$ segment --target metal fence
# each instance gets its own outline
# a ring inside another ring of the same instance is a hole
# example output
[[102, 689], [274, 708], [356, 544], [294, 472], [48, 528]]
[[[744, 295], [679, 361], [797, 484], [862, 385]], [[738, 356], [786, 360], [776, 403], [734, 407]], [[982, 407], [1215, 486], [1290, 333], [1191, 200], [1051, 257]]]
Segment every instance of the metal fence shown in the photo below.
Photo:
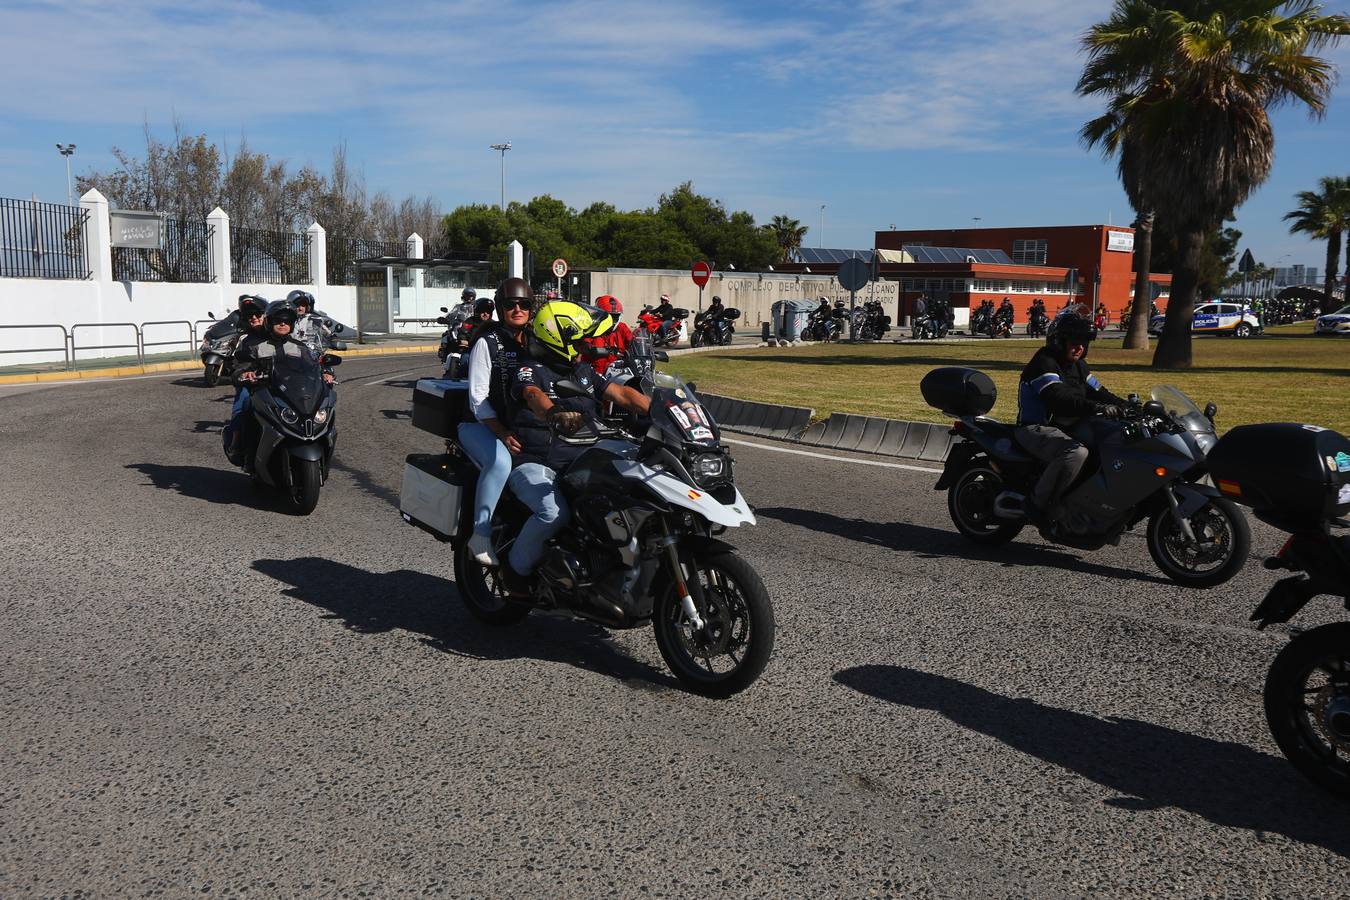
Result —
[[232, 279], [235, 283], [310, 284], [309, 257], [310, 236], [306, 233], [280, 232], [246, 228], [232, 225], [230, 229], [230, 244]]
[[[216, 325], [216, 320], [170, 320], [145, 322], [140, 324], [127, 322], [111, 323], [79, 323], [67, 328], [59, 324], [0, 325], [0, 354], [62, 354], [60, 368], [68, 371], [78, 369], [81, 363], [97, 362], [110, 363], [108, 357], [78, 358], [80, 352], [117, 349], [130, 351], [126, 356], [134, 356], [137, 364], [144, 365], [147, 357], [159, 354], [180, 354], [195, 355], [203, 329], [198, 330], [198, 325]], [[15, 346], [9, 338], [19, 331], [30, 331], [36, 329], [61, 332], [60, 346]], [[57, 367], [55, 363], [22, 363], [15, 368], [34, 370]], [[107, 340], [111, 337], [122, 342], [114, 343], [87, 343], [86, 340]], [[95, 330], [99, 337], [82, 339], [81, 335]], [[131, 335], [127, 335], [118, 329], [130, 329]], [[115, 330], [111, 336], [106, 331], [110, 329]], [[173, 347], [178, 350], [161, 349]]]
[[212, 282], [216, 280], [210, 247], [215, 226], [202, 222], [165, 219], [162, 223], [163, 248], [159, 249], [112, 247], [113, 278], [120, 281], [167, 282]]
[[357, 273], [356, 260], [387, 256], [392, 257], [405, 257], [407, 253], [406, 244], [402, 241], [380, 241], [346, 237], [342, 235], [329, 235], [327, 239], [327, 275], [328, 283], [334, 285], [357, 285]]
[[86, 239], [87, 210], [79, 207], [0, 198], [0, 277], [44, 278], [49, 279], [86, 279], [91, 276]]

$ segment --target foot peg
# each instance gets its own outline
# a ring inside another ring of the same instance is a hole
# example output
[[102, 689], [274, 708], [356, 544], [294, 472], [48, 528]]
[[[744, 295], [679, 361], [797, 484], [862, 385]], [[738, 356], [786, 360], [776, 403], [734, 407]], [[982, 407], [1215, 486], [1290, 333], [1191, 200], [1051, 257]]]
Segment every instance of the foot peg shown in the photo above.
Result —
[[993, 504], [993, 513], [995, 518], [1007, 520], [1022, 520], [1026, 518], [1025, 501], [1025, 495], [1012, 491], [1002, 491], [996, 497]]

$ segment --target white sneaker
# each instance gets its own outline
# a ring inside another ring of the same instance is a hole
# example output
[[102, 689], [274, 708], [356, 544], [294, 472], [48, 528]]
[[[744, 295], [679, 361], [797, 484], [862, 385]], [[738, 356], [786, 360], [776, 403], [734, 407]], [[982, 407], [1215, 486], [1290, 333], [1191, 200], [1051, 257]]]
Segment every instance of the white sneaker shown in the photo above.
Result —
[[499, 563], [492, 546], [490, 536], [482, 535], [475, 533], [469, 538], [467, 545], [475, 560], [482, 566], [494, 568], [498, 567]]

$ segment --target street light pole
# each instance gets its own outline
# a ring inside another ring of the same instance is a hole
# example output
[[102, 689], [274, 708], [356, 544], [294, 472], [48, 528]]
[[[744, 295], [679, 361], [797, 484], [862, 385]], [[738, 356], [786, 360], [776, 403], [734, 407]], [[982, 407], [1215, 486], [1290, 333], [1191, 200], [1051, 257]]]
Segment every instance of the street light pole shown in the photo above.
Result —
[[820, 227], [820, 232], [818, 236], [818, 248], [823, 248], [823, 237], [825, 225], [825, 216], [826, 204], [821, 204], [820, 207], [821, 222]]
[[501, 211], [505, 214], [505, 153], [513, 148], [511, 142], [507, 142], [490, 145], [490, 149], [501, 152]]
[[68, 205], [73, 207], [73, 187], [71, 173], [71, 165], [70, 158], [73, 154], [76, 148], [75, 143], [63, 145], [57, 142], [56, 147], [61, 155], [65, 158], [67, 177], [67, 185]]

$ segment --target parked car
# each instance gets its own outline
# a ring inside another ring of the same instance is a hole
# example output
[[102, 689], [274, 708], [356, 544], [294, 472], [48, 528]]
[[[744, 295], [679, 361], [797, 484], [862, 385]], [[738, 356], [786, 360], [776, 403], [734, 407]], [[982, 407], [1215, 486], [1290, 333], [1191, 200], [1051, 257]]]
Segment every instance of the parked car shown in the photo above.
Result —
[[[1235, 303], [1211, 302], [1196, 307], [1191, 330], [1196, 334], [1229, 334], [1243, 339], [1258, 333], [1263, 329], [1259, 319], [1247, 306]], [[1159, 315], [1151, 318], [1149, 326], [1150, 334], [1161, 334], [1166, 316]]]
[[1319, 317], [1315, 320], [1314, 333], [1320, 335], [1350, 334], [1350, 305], [1347, 305], [1333, 312]]

